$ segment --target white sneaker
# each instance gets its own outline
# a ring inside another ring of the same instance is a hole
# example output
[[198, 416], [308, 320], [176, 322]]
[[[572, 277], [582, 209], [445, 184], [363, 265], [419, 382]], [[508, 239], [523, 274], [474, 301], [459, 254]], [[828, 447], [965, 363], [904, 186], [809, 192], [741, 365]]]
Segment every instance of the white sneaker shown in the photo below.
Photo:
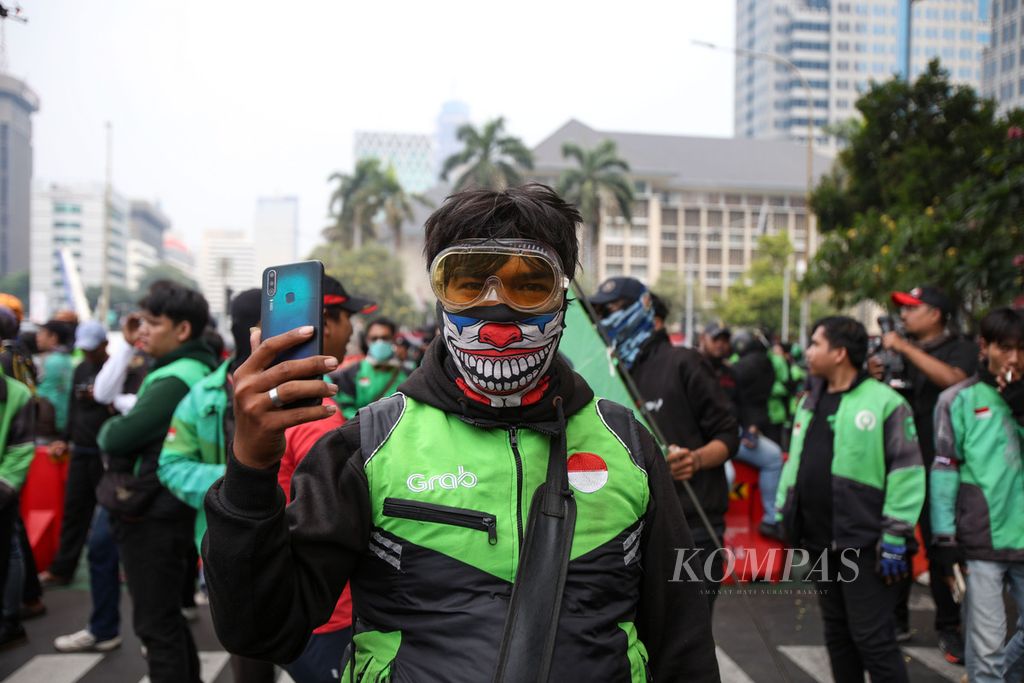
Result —
[[54, 641], [54, 648], [60, 652], [66, 653], [89, 652], [106, 652], [118, 648], [122, 642], [122, 638], [118, 636], [105, 640], [99, 641], [87, 628], [68, 635], [57, 637]]

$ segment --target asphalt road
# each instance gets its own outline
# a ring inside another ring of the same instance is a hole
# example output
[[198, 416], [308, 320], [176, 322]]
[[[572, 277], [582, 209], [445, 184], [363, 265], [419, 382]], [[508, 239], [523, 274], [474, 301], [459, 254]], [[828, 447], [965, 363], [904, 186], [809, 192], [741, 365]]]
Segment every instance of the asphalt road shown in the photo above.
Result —
[[[816, 598], [800, 585], [745, 584], [743, 595], [726, 586], [715, 607], [714, 626], [723, 681], [727, 683], [766, 683], [831, 681]], [[89, 596], [83, 585], [49, 590], [44, 599], [49, 612], [43, 617], [26, 622], [29, 642], [0, 652], [0, 683], [136, 683], [145, 680], [145, 665], [130, 626], [130, 601], [126, 593], [122, 604], [124, 645], [108, 654], [67, 655], [56, 653], [51, 644], [56, 636], [78, 630], [86, 623], [89, 609]], [[944, 662], [935, 644], [935, 635], [931, 625], [933, 614], [926, 588], [915, 586], [911, 601], [913, 638], [904, 648], [911, 680], [924, 682], [959, 681], [964, 669]], [[216, 639], [207, 607], [200, 607], [200, 618], [191, 626], [203, 659], [205, 683], [229, 683], [233, 680], [225, 653]], [[291, 680], [282, 674], [281, 683]]]

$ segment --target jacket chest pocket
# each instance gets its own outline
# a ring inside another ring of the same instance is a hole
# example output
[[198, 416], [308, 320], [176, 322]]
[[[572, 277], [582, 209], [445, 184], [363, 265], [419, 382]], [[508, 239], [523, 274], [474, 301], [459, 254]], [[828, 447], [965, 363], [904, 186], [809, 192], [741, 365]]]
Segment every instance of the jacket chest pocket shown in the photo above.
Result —
[[489, 544], [494, 546], [497, 542], [497, 523], [496, 516], [490, 513], [472, 509], [458, 508], [412, 500], [388, 497], [384, 499], [382, 511], [384, 516], [460, 527], [478, 530], [486, 533]]

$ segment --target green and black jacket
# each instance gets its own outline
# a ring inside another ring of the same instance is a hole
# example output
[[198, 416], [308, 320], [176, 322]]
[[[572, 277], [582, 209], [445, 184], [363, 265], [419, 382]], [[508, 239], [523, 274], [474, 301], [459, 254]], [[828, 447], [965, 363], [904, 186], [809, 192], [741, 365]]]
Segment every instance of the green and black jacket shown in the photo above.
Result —
[[945, 390], [940, 396], [935, 409], [936, 453], [930, 474], [932, 529], [936, 536], [954, 536], [968, 559], [1009, 562], [1024, 562], [1024, 462], [1021, 457], [1024, 444], [1024, 428], [1014, 416], [1014, 411], [996, 387], [994, 378], [985, 370]]
[[30, 389], [20, 382], [5, 376], [0, 369], [0, 480], [15, 490], [20, 490], [23, 486], [34, 455], [34, 417], [35, 411], [31, 401], [32, 395]]
[[[322, 439], [303, 461], [293, 479], [294, 501], [286, 510], [274, 468], [254, 471], [229, 458], [226, 477], [212, 487], [206, 499], [209, 530], [202, 547], [215, 627], [227, 650], [284, 663], [300, 655], [312, 629], [327, 619], [346, 581], [351, 579], [355, 616], [355, 655], [343, 680], [367, 681], [473, 683], [492, 680], [533, 491], [545, 478], [550, 436], [560, 428], [548, 401], [506, 412], [469, 402], [456, 388], [440, 342], [395, 396], [380, 402]], [[552, 681], [718, 681], [718, 670], [702, 583], [673, 580], [678, 550], [693, 547], [663, 455], [627, 410], [595, 398], [584, 381], [558, 360], [550, 390], [563, 398], [568, 455], [587, 454], [589, 476], [574, 479], [577, 520], [551, 674]], [[599, 456], [608, 475], [592, 465]]]
[[[177, 405], [188, 393], [190, 388], [216, 368], [216, 359], [210, 349], [200, 340], [190, 340], [171, 353], [157, 360], [140, 387], [136, 404], [127, 414], [112, 418], [103, 424], [97, 439], [100, 449], [109, 459], [110, 468], [115, 471], [133, 472], [141, 479], [157, 481], [157, 470], [160, 451]], [[146, 514], [154, 517], [171, 518], [192, 514], [189, 508], [162, 488]]]
[[[925, 476], [912, 411], [905, 399], [889, 387], [869, 377], [861, 376], [850, 390], [843, 395], [833, 423], [834, 439], [834, 454], [831, 467], [833, 500], [833, 549], [873, 547], [881, 541], [896, 544], [906, 543], [913, 535], [925, 499]], [[795, 415], [789, 457], [783, 468], [777, 495], [778, 518], [783, 524], [788, 538], [796, 542], [801, 538], [796, 481], [802, 457], [815, 457], [803, 453], [804, 439], [820, 397], [826, 389], [825, 381], [815, 380], [808, 395], [802, 400]]]

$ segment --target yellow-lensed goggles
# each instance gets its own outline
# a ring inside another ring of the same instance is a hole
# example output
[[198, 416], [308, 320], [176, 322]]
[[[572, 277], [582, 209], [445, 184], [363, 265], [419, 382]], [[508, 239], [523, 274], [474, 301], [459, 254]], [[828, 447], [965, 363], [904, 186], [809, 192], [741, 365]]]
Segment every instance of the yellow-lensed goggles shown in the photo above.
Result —
[[549, 312], [561, 306], [569, 283], [556, 252], [545, 244], [531, 240], [483, 239], [462, 241], [440, 252], [433, 260], [430, 270], [431, 285], [434, 293], [445, 309], [453, 313], [477, 306], [483, 306], [503, 303], [521, 312], [534, 313]]

